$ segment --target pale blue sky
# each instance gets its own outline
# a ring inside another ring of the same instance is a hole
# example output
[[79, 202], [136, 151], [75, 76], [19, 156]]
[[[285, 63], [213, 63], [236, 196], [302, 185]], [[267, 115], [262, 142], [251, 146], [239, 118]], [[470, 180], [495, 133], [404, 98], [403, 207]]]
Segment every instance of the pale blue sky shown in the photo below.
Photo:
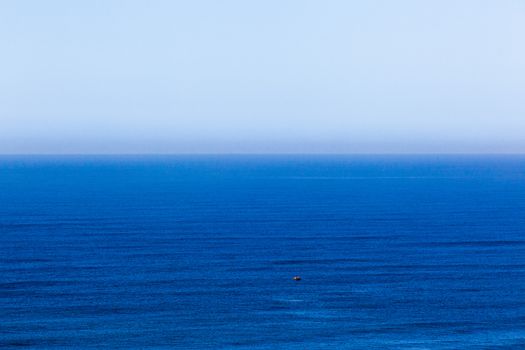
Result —
[[300, 152], [525, 152], [525, 0], [358, 1], [342, 0], [187, 1], [72, 0], [0, 0], [0, 153]]

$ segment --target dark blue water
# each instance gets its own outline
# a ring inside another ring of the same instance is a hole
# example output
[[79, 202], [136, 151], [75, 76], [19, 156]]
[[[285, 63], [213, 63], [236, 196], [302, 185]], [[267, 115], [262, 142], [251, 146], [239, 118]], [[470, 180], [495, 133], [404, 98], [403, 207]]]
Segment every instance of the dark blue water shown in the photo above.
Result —
[[[351, 156], [206, 156], [138, 157], [0, 157], [0, 348], [116, 348], [224, 349], [525, 349], [525, 157], [511, 156]], [[297, 274], [303, 278], [298, 283], [291, 278]]]

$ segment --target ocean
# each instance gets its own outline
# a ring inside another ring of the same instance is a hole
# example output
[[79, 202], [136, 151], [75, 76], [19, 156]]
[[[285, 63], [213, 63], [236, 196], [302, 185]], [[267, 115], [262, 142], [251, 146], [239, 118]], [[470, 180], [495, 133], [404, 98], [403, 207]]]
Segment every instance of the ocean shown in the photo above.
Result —
[[241, 350], [290, 349], [525, 349], [525, 156], [371, 156], [256, 155], [201, 156], [0, 156], [0, 349], [236, 349]]

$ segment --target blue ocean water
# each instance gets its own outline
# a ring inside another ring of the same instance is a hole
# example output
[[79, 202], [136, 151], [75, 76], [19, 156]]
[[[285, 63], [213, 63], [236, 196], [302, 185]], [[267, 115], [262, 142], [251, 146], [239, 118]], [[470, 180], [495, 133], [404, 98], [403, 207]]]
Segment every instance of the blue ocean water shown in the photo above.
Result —
[[[60, 349], [65, 348], [240, 349], [525, 349], [525, 156], [82, 156], [5, 156], [0, 158], [0, 348]], [[300, 274], [302, 281], [291, 279]]]

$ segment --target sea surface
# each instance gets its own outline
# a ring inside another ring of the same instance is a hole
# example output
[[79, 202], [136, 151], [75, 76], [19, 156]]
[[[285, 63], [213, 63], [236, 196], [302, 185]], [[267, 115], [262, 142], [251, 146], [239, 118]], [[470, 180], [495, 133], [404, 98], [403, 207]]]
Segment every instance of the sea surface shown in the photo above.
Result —
[[525, 156], [295, 156], [0, 156], [0, 349], [214, 349], [223, 350], [308, 349], [525, 349]]

